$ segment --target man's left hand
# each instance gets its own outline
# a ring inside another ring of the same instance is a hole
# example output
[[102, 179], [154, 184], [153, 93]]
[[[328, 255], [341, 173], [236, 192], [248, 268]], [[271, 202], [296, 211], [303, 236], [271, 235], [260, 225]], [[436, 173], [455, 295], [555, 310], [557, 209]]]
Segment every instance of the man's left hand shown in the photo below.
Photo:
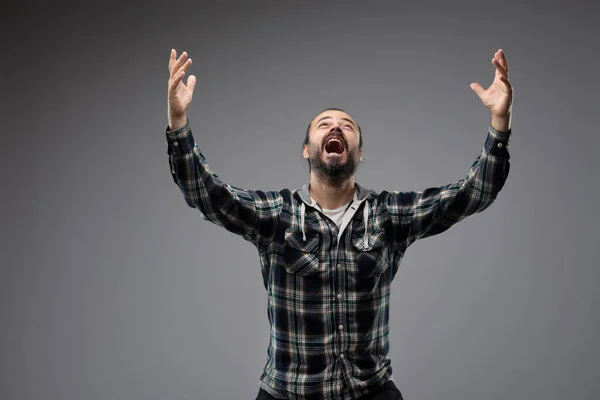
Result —
[[493, 55], [492, 64], [496, 67], [494, 80], [488, 89], [484, 89], [479, 83], [471, 83], [470, 87], [479, 97], [485, 106], [489, 109], [492, 114], [492, 126], [499, 131], [506, 131], [510, 129], [510, 118], [512, 105], [513, 89], [508, 76], [508, 64], [504, 52], [500, 49]]

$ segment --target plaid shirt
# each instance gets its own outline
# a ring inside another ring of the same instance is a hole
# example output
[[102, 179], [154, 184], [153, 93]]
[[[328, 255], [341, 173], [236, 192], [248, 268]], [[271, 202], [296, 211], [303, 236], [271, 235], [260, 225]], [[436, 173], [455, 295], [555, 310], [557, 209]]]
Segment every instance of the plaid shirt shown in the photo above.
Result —
[[254, 244], [258, 251], [264, 285], [267, 292], [270, 335], [266, 364], [260, 378], [263, 384], [290, 399], [354, 399], [372, 392], [393, 378], [389, 352], [389, 301], [392, 282], [407, 248], [417, 240], [444, 232], [459, 221], [490, 206], [505, 183], [510, 168], [508, 147], [511, 132], [498, 132], [489, 125], [484, 147], [464, 178], [446, 186], [430, 188], [419, 192], [375, 191], [356, 185], [357, 192], [340, 228], [324, 215], [308, 195], [308, 184], [299, 190], [263, 191], [242, 189], [225, 184], [210, 168], [193, 139], [189, 119], [183, 128], [166, 132], [169, 162], [173, 178], [188, 205], [199, 210], [202, 218], [220, 226]]

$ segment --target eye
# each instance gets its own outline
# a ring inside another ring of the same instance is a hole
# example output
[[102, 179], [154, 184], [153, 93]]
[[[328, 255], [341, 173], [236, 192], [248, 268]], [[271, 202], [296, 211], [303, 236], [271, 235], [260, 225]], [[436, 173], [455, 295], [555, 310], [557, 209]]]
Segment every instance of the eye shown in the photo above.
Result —
[[352, 130], [355, 128], [351, 125], [345, 125], [345, 128]]

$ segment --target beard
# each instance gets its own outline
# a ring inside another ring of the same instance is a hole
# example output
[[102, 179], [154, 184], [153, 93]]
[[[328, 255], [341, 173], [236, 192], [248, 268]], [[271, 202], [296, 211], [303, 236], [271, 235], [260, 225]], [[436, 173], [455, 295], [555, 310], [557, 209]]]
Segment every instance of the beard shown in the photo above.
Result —
[[309, 147], [310, 152], [309, 163], [311, 168], [319, 178], [323, 179], [333, 184], [342, 182], [354, 175], [359, 165], [359, 156], [358, 149], [353, 149], [350, 151], [346, 147], [346, 160], [344, 161], [340, 158], [333, 158], [328, 161], [323, 161], [323, 155], [325, 151], [323, 147], [312, 144]]

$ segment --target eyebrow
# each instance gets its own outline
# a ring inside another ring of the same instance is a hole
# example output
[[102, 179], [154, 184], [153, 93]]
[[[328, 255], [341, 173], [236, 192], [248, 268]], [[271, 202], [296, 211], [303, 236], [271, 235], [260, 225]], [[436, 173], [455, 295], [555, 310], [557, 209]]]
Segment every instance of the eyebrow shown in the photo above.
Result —
[[[333, 117], [329, 116], [327, 116], [320, 118], [315, 124], [317, 125], [322, 121], [326, 119], [330, 119]], [[355, 128], [356, 126], [356, 124], [351, 120], [347, 118], [343, 117], [340, 119], [350, 122]]]

